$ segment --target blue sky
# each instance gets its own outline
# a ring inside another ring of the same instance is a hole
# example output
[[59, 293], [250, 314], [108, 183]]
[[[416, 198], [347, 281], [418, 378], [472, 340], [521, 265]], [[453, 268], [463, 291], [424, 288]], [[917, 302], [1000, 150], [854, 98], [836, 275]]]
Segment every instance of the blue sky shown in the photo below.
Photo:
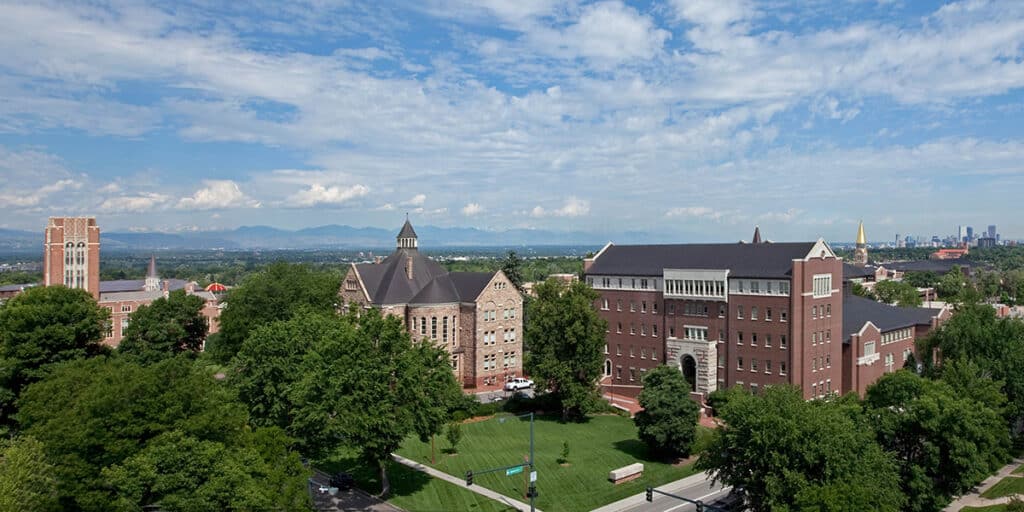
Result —
[[331, 223], [398, 228], [407, 211], [415, 223], [499, 230], [524, 227], [609, 233], [643, 231], [664, 234], [666, 242], [746, 238], [757, 223], [769, 238], [851, 240], [861, 217], [872, 240], [890, 240], [897, 233], [949, 235], [959, 223], [980, 228], [994, 222], [1005, 237], [1024, 238], [1020, 201], [1024, 183], [1024, 2], [972, 0], [948, 3], [902, 0], [656, 0], [643, 2], [555, 0], [237, 1], [140, 2], [116, 1], [3, 3], [0, 32], [0, 227], [40, 230], [48, 215], [96, 214], [105, 230], [205, 230], [259, 224], [292, 229]]

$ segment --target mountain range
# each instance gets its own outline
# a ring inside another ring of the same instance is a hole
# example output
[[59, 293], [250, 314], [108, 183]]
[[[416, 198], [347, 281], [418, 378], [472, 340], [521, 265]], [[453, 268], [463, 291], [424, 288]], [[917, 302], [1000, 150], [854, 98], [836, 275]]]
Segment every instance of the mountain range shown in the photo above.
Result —
[[[296, 230], [287, 230], [264, 226], [244, 226], [230, 230], [182, 232], [171, 233], [159, 232], [101, 232], [101, 246], [107, 250], [160, 249], [223, 249], [227, 250], [260, 249], [360, 249], [393, 247], [396, 230], [368, 227], [358, 228], [345, 225], [326, 225]], [[529, 229], [514, 229], [502, 231], [491, 231], [474, 228], [422, 226], [416, 228], [421, 246], [425, 248], [464, 247], [506, 247], [532, 245], [576, 245], [599, 246], [608, 241], [608, 236], [579, 231], [566, 232]], [[42, 249], [42, 230], [35, 232], [0, 228], [0, 251]], [[624, 232], [612, 235], [617, 243], [649, 243], [656, 238], [646, 232]]]

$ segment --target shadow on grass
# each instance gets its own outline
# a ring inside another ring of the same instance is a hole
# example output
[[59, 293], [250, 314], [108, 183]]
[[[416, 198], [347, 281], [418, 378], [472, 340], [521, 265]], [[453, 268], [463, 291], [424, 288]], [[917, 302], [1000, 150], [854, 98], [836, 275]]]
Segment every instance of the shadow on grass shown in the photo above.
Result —
[[[381, 482], [378, 468], [368, 464], [357, 456], [345, 455], [339, 455], [316, 465], [319, 469], [329, 474], [341, 471], [347, 472], [354, 478], [357, 487], [373, 495], [378, 495], [381, 491]], [[430, 477], [424, 473], [415, 470], [393, 461], [389, 460], [387, 466], [388, 475], [391, 485], [391, 496], [406, 496], [411, 495], [423, 489], [430, 481]]]
[[661, 457], [651, 454], [647, 445], [638, 439], [627, 439], [614, 442], [613, 446], [618, 450], [629, 455], [631, 457], [638, 460], [648, 462], [667, 463], [671, 463], [675, 462], [675, 458], [669, 458]]

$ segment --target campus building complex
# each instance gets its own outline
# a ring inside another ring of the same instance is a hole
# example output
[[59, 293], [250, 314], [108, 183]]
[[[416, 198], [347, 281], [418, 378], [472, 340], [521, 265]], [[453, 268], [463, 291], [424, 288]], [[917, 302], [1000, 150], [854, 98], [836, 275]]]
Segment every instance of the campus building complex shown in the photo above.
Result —
[[601, 295], [596, 306], [608, 323], [605, 369], [602, 384], [606, 392], [633, 398], [640, 392], [643, 373], [659, 364], [668, 364], [680, 368], [696, 393], [704, 395], [714, 390], [738, 385], [754, 391], [766, 385], [787, 383], [802, 387], [806, 399], [854, 390], [860, 392], [881, 373], [900, 367], [913, 351], [913, 339], [934, 327], [944, 313], [937, 310], [866, 305], [844, 291], [844, 264], [824, 240], [802, 243], [774, 243], [761, 240], [758, 229], [751, 243], [605, 246], [597, 255], [584, 261], [585, 279]]
[[486, 273], [450, 272], [421, 253], [418, 247], [418, 237], [407, 219], [397, 238], [397, 247], [390, 256], [374, 263], [352, 264], [344, 277], [339, 295], [343, 304], [355, 303], [364, 308], [377, 307], [385, 314], [401, 317], [414, 341], [435, 343], [448, 350], [455, 375], [465, 388], [489, 389], [501, 387], [505, 381], [522, 374], [522, 296], [503, 272]]

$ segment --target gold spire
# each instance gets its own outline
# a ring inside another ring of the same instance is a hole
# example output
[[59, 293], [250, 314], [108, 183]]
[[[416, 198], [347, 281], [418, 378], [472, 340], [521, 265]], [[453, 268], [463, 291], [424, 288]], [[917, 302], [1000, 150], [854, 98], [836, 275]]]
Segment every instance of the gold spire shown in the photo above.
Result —
[[858, 232], [856, 240], [856, 246], [866, 246], [866, 237], [865, 237], [863, 221], [861, 220], [859, 225]]

